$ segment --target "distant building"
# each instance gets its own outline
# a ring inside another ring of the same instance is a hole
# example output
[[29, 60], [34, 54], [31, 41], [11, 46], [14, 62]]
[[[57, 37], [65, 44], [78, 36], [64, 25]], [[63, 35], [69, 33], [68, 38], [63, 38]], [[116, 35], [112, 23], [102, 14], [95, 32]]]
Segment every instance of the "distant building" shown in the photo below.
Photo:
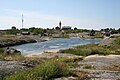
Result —
[[112, 34], [108, 31], [104, 32], [106, 31], [103, 31], [100, 33], [108, 37], [109, 36]]
[[63, 25], [62, 30], [71, 30], [71, 26], [64, 26]]
[[25, 32], [21, 32], [22, 35], [30, 35], [30, 32], [26, 32], [28, 31]]

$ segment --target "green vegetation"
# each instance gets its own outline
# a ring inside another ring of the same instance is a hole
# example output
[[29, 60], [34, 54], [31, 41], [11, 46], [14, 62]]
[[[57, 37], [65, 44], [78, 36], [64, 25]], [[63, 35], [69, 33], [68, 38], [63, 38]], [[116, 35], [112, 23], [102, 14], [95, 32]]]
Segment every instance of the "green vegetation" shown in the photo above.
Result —
[[74, 74], [72, 72], [67, 69], [69, 69], [66, 65], [66, 64], [56, 59], [51, 59], [53, 60], [48, 60], [32, 69], [30, 69], [26, 71], [18, 72], [14, 75], [8, 76], [4, 79], [7, 80], [52, 80], [54, 78], [64, 77], [68, 76], [72, 76]]
[[72, 48], [64, 50], [60, 50], [61, 53], [68, 53], [77, 55], [82, 56], [87, 56], [97, 54], [105, 55], [109, 53], [109, 50], [106, 49], [108, 48], [99, 46], [96, 44], [88, 44], [90, 45], [85, 45]]
[[69, 30], [64, 30], [64, 33], [68, 34], [71, 33], [80, 33], [85, 32], [89, 32], [89, 30], [83, 29], [78, 29], [74, 30], [73, 29]]
[[0, 48], [0, 55], [4, 53], [4, 49]]
[[1, 41], [0, 39], [1, 44], [3, 42], [14, 42], [14, 40], [10, 39], [3, 39]]
[[29, 28], [29, 31], [32, 32], [33, 35], [43, 34], [44, 32], [45, 31], [41, 28], [36, 28], [32, 27], [34, 28]]
[[120, 37], [116, 37], [116, 39], [112, 45], [113, 46], [109, 46], [109, 48], [113, 50], [115, 53], [115, 51], [119, 53], [120, 53]]
[[112, 33], [110, 34], [115, 34], [120, 33], [120, 27], [119, 29], [111, 28], [107, 28], [105, 29], [101, 29], [101, 31], [110, 32]]
[[26, 58], [22, 56], [20, 52], [16, 52], [11, 54], [6, 53], [4, 49], [2, 48], [0, 48], [0, 60], [11, 61], [20, 61], [25, 59]]
[[97, 44], [91, 44], [87, 45], [79, 46], [72, 48], [70, 48], [65, 50], [61, 50], [58, 52], [63, 53], [68, 53], [77, 55], [82, 56], [87, 56], [96, 54], [103, 55], [115, 54], [120, 55], [120, 37], [116, 38], [116, 39], [112, 46], [100, 46]]
[[116, 46], [117, 45], [120, 45], [120, 37], [118, 37], [115, 41]]
[[99, 34], [95, 34], [94, 38], [104, 38], [104, 35], [100, 33]]
[[70, 38], [69, 35], [62, 35], [64, 36], [54, 37], [52, 38]]
[[11, 30], [7, 30], [5, 34], [10, 34], [17, 35], [17, 33], [21, 32], [17, 29], [9, 29]]

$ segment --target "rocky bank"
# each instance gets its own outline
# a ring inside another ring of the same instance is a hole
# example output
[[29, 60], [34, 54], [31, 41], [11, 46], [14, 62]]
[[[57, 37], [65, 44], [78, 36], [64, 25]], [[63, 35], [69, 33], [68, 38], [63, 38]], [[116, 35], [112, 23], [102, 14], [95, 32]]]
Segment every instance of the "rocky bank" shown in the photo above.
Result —
[[28, 37], [20, 37], [22, 38], [14, 39], [5, 39], [1, 41], [0, 42], [0, 48], [11, 46], [19, 45], [27, 43], [32, 43], [37, 41]]

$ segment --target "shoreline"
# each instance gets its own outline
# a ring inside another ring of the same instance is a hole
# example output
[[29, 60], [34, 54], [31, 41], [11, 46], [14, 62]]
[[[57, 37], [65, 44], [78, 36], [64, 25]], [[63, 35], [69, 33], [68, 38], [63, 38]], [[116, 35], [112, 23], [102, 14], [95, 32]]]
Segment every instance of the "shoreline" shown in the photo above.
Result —
[[23, 56], [28, 57], [34, 57], [44, 54], [49, 53], [53, 54], [51, 53], [56, 53], [56, 55], [59, 50], [48, 50], [44, 52], [41, 52], [40, 54], [40, 52], [28, 54]]
[[[39, 52], [35, 53], [27, 54], [29, 55], [23, 55], [26, 57], [39, 57], [44, 55], [48, 55], [48, 57], [50, 53], [51, 55], [54, 54], [52, 55], [57, 54], [55, 55], [60, 54], [64, 54], [62, 55], [67, 54], [69, 53], [56, 53], [60, 51], [58, 50], [47, 50], [47, 51], [40, 53]], [[113, 58], [120, 57], [120, 55], [114, 54], [104, 55], [94, 54], [96, 55], [91, 55], [84, 57], [86, 59], [91, 58], [95, 58], [99, 57], [104, 58]], [[73, 54], [72, 54], [70, 55], [75, 55]], [[78, 56], [77, 54], [76, 56]]]
[[33, 43], [40, 42], [48, 41], [50, 38], [49, 37], [45, 38], [47, 37], [41, 38], [38, 37], [40, 36], [15, 36], [15, 38], [6, 38], [0, 37], [0, 48], [2, 48], [14, 46], [25, 44]]

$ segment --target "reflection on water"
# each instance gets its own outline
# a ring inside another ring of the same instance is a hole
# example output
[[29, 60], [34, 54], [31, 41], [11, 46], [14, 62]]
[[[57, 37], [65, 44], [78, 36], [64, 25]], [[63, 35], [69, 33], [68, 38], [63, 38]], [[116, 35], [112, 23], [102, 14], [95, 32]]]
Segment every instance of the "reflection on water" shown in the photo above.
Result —
[[35, 43], [25, 44], [17, 46], [14, 46], [12, 47], [22, 52], [22, 54], [28, 54], [41, 52], [41, 53], [47, 50], [58, 50], [63, 49], [70, 48], [74, 46], [82, 45], [89, 44], [95, 44], [100, 42], [100, 40], [98, 39], [92, 39], [82, 40], [77, 38], [73, 38], [67, 39], [62, 38], [58, 39], [54, 39], [44, 42], [39, 42]]

